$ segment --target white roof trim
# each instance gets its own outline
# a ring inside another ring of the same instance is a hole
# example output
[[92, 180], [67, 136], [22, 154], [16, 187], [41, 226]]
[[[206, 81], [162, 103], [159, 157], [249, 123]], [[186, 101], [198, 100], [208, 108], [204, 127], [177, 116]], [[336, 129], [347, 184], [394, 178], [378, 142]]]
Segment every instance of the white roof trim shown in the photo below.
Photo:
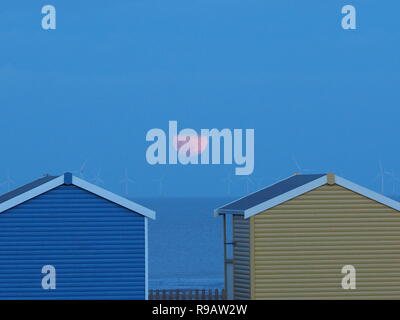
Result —
[[134, 211], [147, 217], [155, 220], [155, 212], [149, 209], [129, 200], [88, 182], [84, 180], [74, 176], [72, 178], [72, 184], [106, 199], [130, 210]]
[[61, 176], [54, 179], [26, 192], [8, 200], [0, 204], [0, 213], [1, 213], [24, 202], [44, 193], [61, 185], [64, 184], [64, 176]]
[[327, 183], [327, 175], [321, 177], [303, 185], [287, 192], [269, 200], [243, 211], [244, 217], [246, 219], [252, 216], [271, 208], [276, 206], [284, 202], [294, 198], [323, 185]]
[[[138, 213], [148, 218], [155, 219], [156, 213], [149, 209], [129, 200], [117, 195], [102, 188], [94, 185], [79, 178], [72, 176], [72, 184], [85, 190], [95, 194], [103, 198], [119, 205], [130, 210]], [[65, 175], [62, 175], [33, 189], [26, 192], [8, 200], [0, 204], [0, 213], [1, 213], [24, 202], [29, 200], [44, 193], [64, 184], [65, 182]]]
[[234, 210], [228, 209], [222, 209], [222, 208], [238, 201], [249, 196], [258, 192], [262, 190], [270, 187], [274, 185], [291, 177], [292, 176], [289, 176], [275, 182], [265, 187], [263, 187], [247, 195], [241, 197], [221, 206], [220, 208], [214, 209], [214, 215], [215, 217], [220, 215], [223, 214], [243, 214], [243, 211]]
[[345, 188], [355, 192], [366, 197], [392, 208], [398, 211], [400, 211], [400, 203], [383, 195], [363, 187], [354, 183], [350, 181], [335, 175], [335, 183]]
[[[296, 197], [321, 186], [327, 184], [327, 175], [323, 176], [310, 182], [290, 191], [245, 210], [232, 210], [216, 209], [214, 212], [215, 215], [222, 214], [244, 214], [244, 218], [248, 218]], [[339, 185], [354, 192], [394, 209], [400, 212], [400, 203], [383, 195], [358, 185], [350, 181], [335, 175], [335, 184]]]

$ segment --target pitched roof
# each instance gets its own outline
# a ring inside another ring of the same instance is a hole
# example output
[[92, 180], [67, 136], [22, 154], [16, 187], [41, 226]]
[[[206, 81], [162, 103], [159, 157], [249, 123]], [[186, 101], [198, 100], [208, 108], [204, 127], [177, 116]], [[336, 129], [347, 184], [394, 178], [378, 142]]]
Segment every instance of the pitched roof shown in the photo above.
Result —
[[242, 214], [247, 218], [294, 198], [298, 196], [328, 183], [328, 176], [332, 177], [332, 182], [357, 193], [397, 210], [400, 211], [400, 203], [383, 195], [374, 192], [333, 174], [304, 174], [292, 176], [256, 192], [225, 205], [215, 210], [215, 214]]
[[74, 176], [70, 173], [65, 173], [64, 175], [58, 176], [46, 176], [29, 183], [5, 194], [0, 196], [0, 213], [53, 189], [62, 185], [73, 185], [83, 189], [134, 212], [135, 212], [149, 218], [155, 219], [155, 212], [132, 201], [117, 195], [113, 193], [79, 178]]
[[0, 203], [2, 203], [13, 198], [39, 186], [56, 178], [58, 177], [56, 176], [48, 176], [48, 175], [34, 181], [20, 187], [16, 189], [6, 193], [2, 195], [0, 195]]
[[267, 201], [276, 197], [277, 196], [299, 187], [314, 180], [324, 176], [324, 174], [314, 174], [312, 175], [295, 175], [288, 178], [284, 180], [278, 182], [272, 185], [233, 202], [226, 205], [221, 208], [221, 210], [246, 210], [262, 202]]

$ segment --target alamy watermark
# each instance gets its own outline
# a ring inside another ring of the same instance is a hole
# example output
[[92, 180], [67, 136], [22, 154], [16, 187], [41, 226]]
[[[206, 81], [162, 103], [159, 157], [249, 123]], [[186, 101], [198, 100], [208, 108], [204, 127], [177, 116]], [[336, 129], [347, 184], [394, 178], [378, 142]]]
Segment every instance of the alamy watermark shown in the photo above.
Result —
[[343, 265], [341, 272], [346, 275], [343, 277], [341, 285], [344, 290], [355, 290], [356, 288], [356, 270], [354, 266], [352, 265], [345, 265], [344, 267]]
[[[46, 16], [42, 17], [41, 25], [44, 30], [56, 30], [56, 10], [55, 6], [49, 4], [43, 6], [40, 12]], [[341, 13], [345, 16], [342, 17], [341, 24], [342, 28], [346, 30], [353, 30], [357, 29], [356, 22], [356, 8], [352, 5], [346, 5], [342, 7]]]
[[41, 11], [45, 16], [42, 17], [41, 25], [44, 30], [55, 30], [56, 28], [56, 10], [54, 6], [52, 5], [47, 5], [43, 6]]
[[353, 30], [357, 29], [356, 20], [356, 9], [354, 6], [350, 5], [344, 5], [342, 9], [342, 14], [346, 15], [342, 18], [341, 26], [342, 25], [343, 30]]
[[[186, 165], [191, 164], [195, 165], [200, 164], [204, 165], [213, 164], [224, 164], [229, 165], [236, 164], [235, 175], [251, 175], [254, 170], [254, 129], [224, 129], [220, 130], [216, 129], [201, 129], [199, 134], [196, 130], [188, 128], [178, 131], [178, 125], [177, 121], [169, 121], [168, 133], [161, 129], [155, 128], [148, 131], [146, 137], [146, 141], [154, 142], [147, 148], [146, 157], [148, 163], [154, 165], [179, 164]], [[221, 150], [223, 156], [221, 158]]]
[[41, 270], [42, 274], [46, 274], [45, 275], [42, 279], [41, 285], [44, 290], [55, 290], [56, 288], [56, 268], [52, 265], [44, 265]]

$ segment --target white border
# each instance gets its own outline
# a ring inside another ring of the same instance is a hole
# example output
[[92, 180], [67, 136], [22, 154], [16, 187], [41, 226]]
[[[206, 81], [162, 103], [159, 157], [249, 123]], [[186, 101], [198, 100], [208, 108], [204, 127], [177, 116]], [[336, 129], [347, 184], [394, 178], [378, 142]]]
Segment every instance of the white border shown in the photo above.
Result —
[[[324, 176], [305, 184], [297, 188], [282, 194], [276, 197], [261, 203], [245, 210], [222, 209], [223, 207], [214, 210], [214, 215], [225, 214], [243, 214], [245, 218], [248, 218], [298, 196], [319, 187], [328, 183], [328, 176], [324, 174]], [[383, 195], [358, 185], [350, 181], [335, 175], [335, 184], [339, 185], [354, 192], [394, 209], [400, 212], [400, 203]], [[247, 198], [245, 196], [239, 199]], [[230, 203], [236, 202], [234, 201]]]
[[[156, 215], [154, 211], [140, 205], [97, 186], [79, 178], [72, 176], [72, 184], [85, 190], [95, 194], [103, 198], [119, 205], [130, 210], [138, 213], [148, 218], [155, 219]], [[0, 213], [5, 211], [22, 203], [53, 189], [65, 183], [65, 174], [54, 179], [28, 191], [17, 196], [0, 204]]]

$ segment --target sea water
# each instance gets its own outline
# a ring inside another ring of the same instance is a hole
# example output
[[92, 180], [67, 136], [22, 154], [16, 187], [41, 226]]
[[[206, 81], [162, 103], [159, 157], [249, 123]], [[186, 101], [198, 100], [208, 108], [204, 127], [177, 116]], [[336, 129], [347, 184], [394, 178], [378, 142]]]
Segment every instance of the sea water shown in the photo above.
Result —
[[224, 282], [223, 259], [223, 230], [222, 217], [214, 217], [213, 210], [233, 199], [224, 198], [160, 198], [154, 199], [133, 199], [143, 205], [156, 211], [158, 217], [153, 221], [149, 221], [149, 289], [206, 288], [223, 288]]

